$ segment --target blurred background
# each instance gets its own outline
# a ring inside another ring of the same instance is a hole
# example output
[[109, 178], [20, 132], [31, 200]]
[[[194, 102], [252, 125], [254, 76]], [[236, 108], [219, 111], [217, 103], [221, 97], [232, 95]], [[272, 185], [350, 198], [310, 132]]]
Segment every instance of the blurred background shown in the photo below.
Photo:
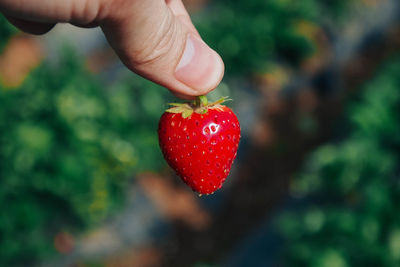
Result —
[[242, 137], [237, 159], [224, 187], [214, 195], [199, 197], [183, 184], [166, 164], [158, 147], [157, 123], [168, 102], [175, 100], [166, 90], [128, 71], [119, 61], [107, 44], [99, 29], [81, 29], [60, 23], [47, 35], [36, 37], [19, 32], [0, 17], [0, 266], [78, 266], [82, 267], [177, 266], [213, 267], [218, 266], [308, 266], [335, 267], [358, 266], [400, 266], [400, 65], [400, 1], [394, 0], [185, 0], [185, 4], [204, 39], [221, 54], [226, 66], [225, 79], [209, 98], [229, 95], [234, 101], [228, 103], [238, 116], [242, 127]]

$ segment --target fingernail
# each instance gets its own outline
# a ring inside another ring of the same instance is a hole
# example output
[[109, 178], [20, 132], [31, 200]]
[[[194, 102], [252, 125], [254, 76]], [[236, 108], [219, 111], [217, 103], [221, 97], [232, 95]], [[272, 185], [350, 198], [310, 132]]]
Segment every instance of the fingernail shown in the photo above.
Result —
[[184, 51], [178, 64], [175, 71], [175, 77], [184, 84], [196, 91], [203, 92], [207, 92], [213, 89], [218, 85], [222, 78], [224, 70], [224, 65], [219, 55], [209, 47], [199, 38], [193, 35], [189, 35], [186, 42]]

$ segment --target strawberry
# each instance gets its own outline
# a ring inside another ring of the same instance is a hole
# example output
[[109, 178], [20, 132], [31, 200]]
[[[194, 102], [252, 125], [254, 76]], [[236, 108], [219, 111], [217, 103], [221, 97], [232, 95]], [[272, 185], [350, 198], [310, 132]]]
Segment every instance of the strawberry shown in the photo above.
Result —
[[158, 131], [160, 148], [167, 162], [182, 180], [195, 191], [200, 194], [210, 194], [220, 188], [228, 175], [230, 171], [232, 163], [236, 156], [240, 137], [240, 125], [237, 118], [231, 109], [221, 104], [226, 99], [224, 98], [208, 105], [206, 96], [199, 96], [194, 103], [190, 103], [170, 104], [175, 107], [169, 109], [161, 116]]

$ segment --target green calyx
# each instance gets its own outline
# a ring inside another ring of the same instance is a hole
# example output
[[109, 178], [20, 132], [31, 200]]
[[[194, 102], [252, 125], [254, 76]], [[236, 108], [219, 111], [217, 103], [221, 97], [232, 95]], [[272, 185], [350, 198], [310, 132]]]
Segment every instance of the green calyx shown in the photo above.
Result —
[[229, 100], [228, 97], [222, 97], [216, 101], [209, 104], [207, 98], [204, 94], [203, 96], [198, 96], [195, 100], [191, 102], [181, 103], [169, 103], [172, 107], [166, 110], [166, 112], [173, 113], [181, 113], [183, 118], [187, 118], [191, 116], [194, 112], [199, 114], [203, 114], [207, 113], [208, 109], [209, 108], [218, 105], [222, 104], [224, 102]]

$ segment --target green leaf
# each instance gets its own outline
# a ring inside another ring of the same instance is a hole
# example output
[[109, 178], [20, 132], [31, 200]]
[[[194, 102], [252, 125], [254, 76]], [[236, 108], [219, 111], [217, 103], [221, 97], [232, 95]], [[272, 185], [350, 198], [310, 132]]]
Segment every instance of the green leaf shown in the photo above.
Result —
[[191, 116], [193, 112], [193, 109], [188, 109], [184, 111], [183, 110], [182, 116], [183, 118], [187, 118]]
[[179, 107], [175, 107], [167, 109], [166, 112], [173, 113], [183, 113], [186, 109], [180, 106]]
[[169, 103], [167, 104], [175, 107], [181, 107], [187, 105], [186, 103]]

